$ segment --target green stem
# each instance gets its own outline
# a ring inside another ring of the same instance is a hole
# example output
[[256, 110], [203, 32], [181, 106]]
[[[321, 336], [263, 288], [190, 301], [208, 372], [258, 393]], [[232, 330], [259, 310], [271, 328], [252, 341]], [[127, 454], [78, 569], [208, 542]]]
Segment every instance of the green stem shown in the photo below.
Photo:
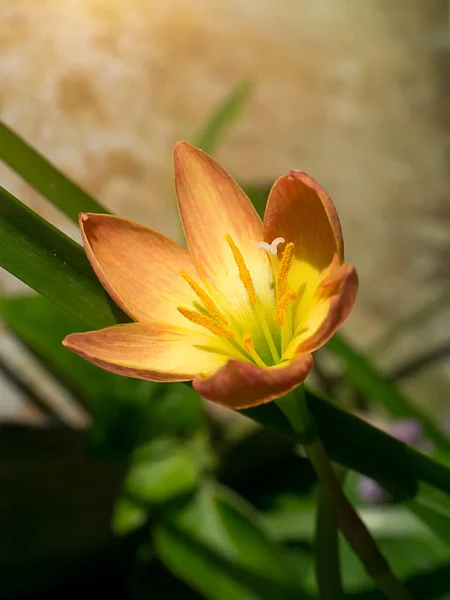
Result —
[[355, 552], [363, 563], [368, 573], [377, 583], [390, 600], [411, 600], [410, 594], [392, 572], [389, 566], [367, 528], [355, 510], [342, 491], [322, 443], [318, 436], [313, 442], [304, 446], [305, 450], [315, 469], [319, 480], [326, 491], [336, 519], [338, 526]]
[[281, 409], [297, 436], [300, 443], [304, 445], [312, 442], [318, 436], [316, 423], [307, 406], [303, 386], [291, 392], [276, 401], [277, 406]]
[[320, 484], [332, 509], [337, 525], [365, 567], [367, 571], [390, 600], [412, 600], [410, 594], [392, 572], [371, 534], [343, 492], [315, 426], [314, 420], [307, 407], [303, 387], [299, 387], [283, 398], [276, 401], [279, 408], [283, 411], [304, 447], [306, 452], [314, 467]]
[[330, 501], [327, 490], [319, 483], [316, 523], [315, 543], [316, 565], [316, 578], [321, 600], [342, 600], [343, 596], [343, 592], [340, 571], [339, 541], [338, 537], [337, 524]]

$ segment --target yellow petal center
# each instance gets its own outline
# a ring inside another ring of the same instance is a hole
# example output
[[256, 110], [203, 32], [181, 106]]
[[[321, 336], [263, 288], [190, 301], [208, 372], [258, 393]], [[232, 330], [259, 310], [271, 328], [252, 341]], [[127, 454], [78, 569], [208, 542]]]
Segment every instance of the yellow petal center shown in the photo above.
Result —
[[279, 260], [276, 250], [279, 244], [284, 242], [284, 238], [276, 238], [272, 244], [262, 242], [257, 246], [270, 253], [273, 275], [272, 289], [275, 288], [275, 295], [269, 294], [272, 299], [272, 309], [265, 301], [264, 306], [258, 297], [252, 276], [241, 251], [228, 233], [225, 237], [236, 266], [236, 273], [246, 293], [256, 327], [252, 332], [248, 332], [248, 323], [239, 322], [239, 318], [230, 311], [230, 303], [211, 290], [213, 297], [196, 281], [189, 274], [182, 270], [181, 275], [194, 292], [201, 303], [196, 310], [181, 306], [177, 309], [186, 319], [208, 330], [221, 339], [220, 352], [226, 352], [231, 357], [243, 358], [262, 367], [280, 363], [284, 352], [292, 337], [292, 303], [297, 299], [297, 292], [289, 287], [288, 280], [295, 253], [294, 242], [287, 243]]

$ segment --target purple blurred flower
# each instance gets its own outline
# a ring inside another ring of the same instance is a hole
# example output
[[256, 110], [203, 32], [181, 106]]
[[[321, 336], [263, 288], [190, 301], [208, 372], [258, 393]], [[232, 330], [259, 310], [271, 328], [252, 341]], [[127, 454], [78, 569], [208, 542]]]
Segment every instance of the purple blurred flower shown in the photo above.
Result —
[[[423, 437], [423, 428], [421, 423], [414, 419], [403, 419], [391, 424], [388, 431], [391, 435], [399, 440], [416, 448], [425, 450], [429, 449], [430, 445], [429, 440]], [[357, 485], [359, 494], [363, 500], [370, 504], [382, 504], [388, 502], [392, 499], [389, 493], [377, 482], [365, 476], [361, 476], [358, 481]]]
[[423, 427], [421, 423], [414, 419], [403, 419], [395, 423], [390, 430], [392, 436], [405, 443], [417, 448], [421, 447], [422, 443], [426, 441], [423, 435]]
[[366, 502], [370, 504], [377, 504], [375, 505], [383, 504], [389, 500], [389, 495], [376, 481], [365, 476], [361, 476], [358, 480], [357, 486], [360, 497]]

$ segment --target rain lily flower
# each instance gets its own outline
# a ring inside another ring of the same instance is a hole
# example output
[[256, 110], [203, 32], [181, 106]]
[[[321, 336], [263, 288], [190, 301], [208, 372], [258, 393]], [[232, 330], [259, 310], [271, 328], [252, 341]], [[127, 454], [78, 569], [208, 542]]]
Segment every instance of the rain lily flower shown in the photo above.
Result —
[[63, 342], [66, 347], [100, 367], [127, 376], [161, 382], [193, 380], [193, 388], [205, 398], [235, 409], [259, 405], [283, 396], [304, 381], [313, 366], [312, 352], [324, 344], [344, 322], [354, 303], [358, 282], [354, 266], [344, 262], [342, 233], [335, 207], [326, 192], [308, 175], [295, 170], [278, 179], [271, 190], [263, 224], [246, 195], [221, 166], [205, 153], [182, 141], [175, 148], [175, 181], [180, 213], [189, 251], [151, 229], [119, 217], [101, 214], [80, 214], [80, 224], [85, 250], [96, 275], [110, 296], [135, 322], [90, 332], [70, 334]]

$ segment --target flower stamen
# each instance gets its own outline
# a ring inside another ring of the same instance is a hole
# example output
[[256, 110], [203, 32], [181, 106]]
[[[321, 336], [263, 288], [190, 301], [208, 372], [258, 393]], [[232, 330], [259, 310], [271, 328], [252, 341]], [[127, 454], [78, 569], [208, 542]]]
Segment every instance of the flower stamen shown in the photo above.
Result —
[[296, 291], [292, 289], [288, 290], [288, 280], [289, 274], [294, 258], [295, 247], [294, 243], [289, 242], [286, 246], [283, 252], [277, 274], [276, 301], [275, 315], [274, 319], [276, 324], [280, 326], [281, 330], [281, 352], [283, 353], [292, 335], [292, 311], [290, 305], [297, 295]]
[[277, 302], [275, 316], [275, 322], [279, 325], [283, 324], [286, 312], [286, 309], [291, 302], [295, 299], [297, 294], [295, 290], [291, 289], [284, 294], [282, 298], [280, 298]]
[[195, 311], [194, 311], [181, 306], [177, 307], [177, 309], [184, 317], [190, 321], [206, 328], [213, 333], [221, 337], [224, 337], [228, 339], [233, 339], [234, 335], [231, 331], [227, 329], [218, 323], [212, 318], [201, 314]]
[[256, 293], [250, 272], [246, 264], [243, 256], [239, 249], [229, 234], [225, 234], [225, 239], [229, 245], [238, 268], [240, 278], [246, 290], [252, 304], [256, 305], [257, 301], [257, 297]]
[[286, 292], [288, 276], [294, 258], [294, 254], [295, 246], [293, 242], [289, 242], [284, 249], [278, 271], [277, 280], [277, 305], [284, 296]]
[[181, 268], [180, 272], [182, 276], [190, 286], [199, 298], [203, 305], [206, 310], [214, 317], [218, 320], [224, 325], [228, 325], [228, 321], [226, 318], [217, 307], [214, 302], [209, 296], [193, 278]]
[[283, 297], [277, 302], [274, 320], [280, 326], [281, 334], [281, 353], [283, 354], [292, 336], [292, 312], [290, 304], [294, 301], [297, 295], [296, 291], [292, 289], [285, 293]]

